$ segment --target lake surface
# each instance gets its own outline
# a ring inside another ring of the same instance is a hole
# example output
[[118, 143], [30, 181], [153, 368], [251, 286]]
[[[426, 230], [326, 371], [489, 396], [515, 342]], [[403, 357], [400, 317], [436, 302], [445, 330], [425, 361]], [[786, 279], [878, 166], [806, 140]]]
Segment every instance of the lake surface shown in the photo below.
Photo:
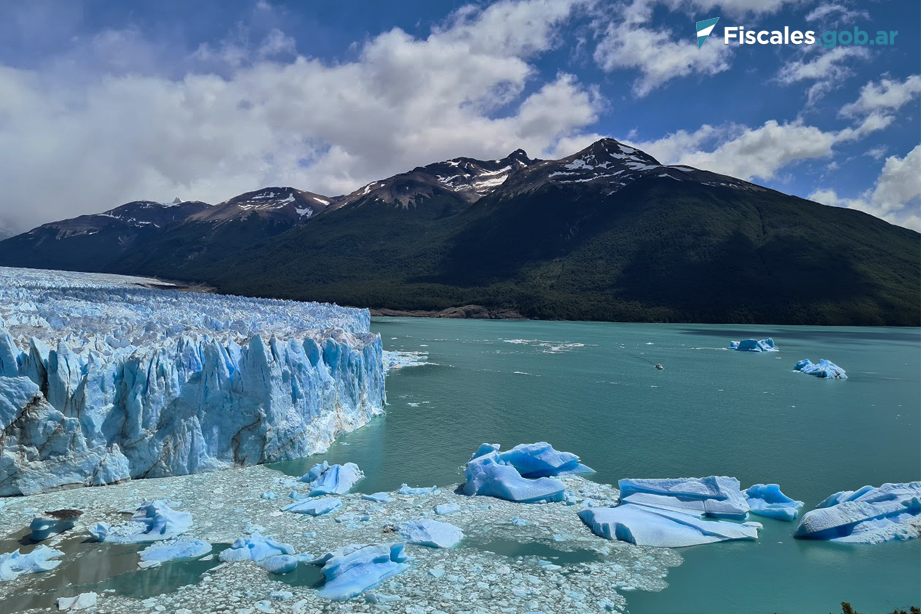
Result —
[[[481, 442], [500, 443], [505, 447], [542, 440], [578, 455], [598, 472], [591, 479], [612, 484], [620, 478], [731, 475], [748, 484], [777, 482], [785, 493], [806, 503], [806, 511], [831, 493], [882, 483], [921, 480], [921, 331], [914, 329], [789, 327], [394, 319], [376, 319], [371, 328], [383, 336], [385, 350], [428, 351], [430, 365], [403, 369], [387, 377], [388, 415], [341, 439], [322, 458], [334, 462], [357, 462], [368, 475], [357, 489], [365, 493], [410, 486], [449, 485], [462, 482], [461, 467]], [[629, 592], [627, 598], [631, 614], [813, 614], [840, 611], [839, 601], [850, 601], [858, 611], [873, 614], [921, 603], [921, 540], [869, 546], [852, 546], [792, 539], [794, 524], [752, 517], [765, 525], [758, 541], [708, 545], [680, 550], [685, 562], [668, 574], [669, 588], [659, 593]], [[829, 359], [847, 370], [848, 381], [828, 381], [792, 372], [792, 365], [801, 358]], [[760, 354], [727, 351], [730, 339], [774, 337], [781, 352]], [[319, 457], [275, 465], [293, 476], [303, 474]]]

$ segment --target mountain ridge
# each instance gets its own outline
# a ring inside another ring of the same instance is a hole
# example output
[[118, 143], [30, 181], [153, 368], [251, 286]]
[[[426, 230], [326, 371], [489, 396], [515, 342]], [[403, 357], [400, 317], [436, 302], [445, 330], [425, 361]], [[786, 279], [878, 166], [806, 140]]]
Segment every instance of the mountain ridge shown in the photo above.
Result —
[[328, 197], [291, 188], [264, 188], [194, 212], [161, 228], [137, 231], [138, 237], [107, 256], [90, 235], [36, 243], [25, 234], [0, 242], [0, 264], [140, 274], [207, 284], [225, 293], [329, 301], [395, 312], [516, 313], [529, 318], [602, 320], [885, 325], [921, 325], [921, 235], [857, 211], [824, 206], [742, 180], [691, 167], [661, 165], [653, 156], [612, 139], [603, 139], [559, 161], [531, 159], [522, 149], [496, 160], [456, 158], [419, 167], [369, 184], [344, 196]]

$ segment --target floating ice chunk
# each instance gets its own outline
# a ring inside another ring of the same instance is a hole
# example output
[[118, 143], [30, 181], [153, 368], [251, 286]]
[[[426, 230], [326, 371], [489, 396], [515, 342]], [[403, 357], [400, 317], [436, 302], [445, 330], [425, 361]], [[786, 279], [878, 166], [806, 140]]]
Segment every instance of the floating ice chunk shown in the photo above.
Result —
[[362, 499], [370, 501], [377, 503], [384, 503], [392, 501], [390, 494], [386, 492], [377, 492], [379, 493], [367, 494], [362, 495]]
[[404, 551], [404, 544], [355, 544], [331, 552], [311, 563], [322, 566], [322, 572], [327, 580], [319, 592], [319, 596], [338, 601], [345, 600], [356, 596], [386, 579], [403, 571], [409, 566], [405, 563], [408, 559]]
[[30, 524], [31, 533], [29, 538], [34, 542], [42, 541], [54, 534], [58, 534], [68, 530], [74, 527], [75, 520], [81, 516], [82, 512], [78, 510], [59, 510], [52, 512], [46, 512], [45, 515], [39, 516], [33, 519]]
[[364, 475], [357, 465], [353, 463], [337, 464], [330, 466], [328, 462], [324, 461], [312, 467], [307, 474], [301, 477], [299, 481], [309, 483], [311, 487], [311, 496], [331, 494], [346, 494]]
[[795, 364], [794, 370], [821, 378], [834, 379], [847, 379], [846, 372], [840, 367], [831, 362], [821, 358], [818, 364], [814, 363], [807, 359], [803, 359]]
[[163, 500], [144, 501], [132, 517], [132, 526], [143, 525], [137, 530], [126, 534], [113, 532], [110, 527], [103, 540], [118, 543], [143, 543], [171, 539], [187, 531], [192, 526], [192, 515], [187, 512], [180, 512], [172, 510]]
[[142, 562], [160, 562], [195, 559], [211, 553], [212, 548], [211, 544], [198, 539], [180, 538], [181, 539], [158, 542], [146, 548], [140, 552], [140, 558]]
[[94, 542], [104, 542], [112, 528], [106, 522], [98, 522], [87, 529], [90, 536], [89, 541]]
[[467, 463], [465, 470], [466, 483], [463, 488], [464, 494], [470, 496], [490, 496], [515, 502], [530, 503], [556, 501], [564, 500], [565, 486], [561, 481], [546, 477], [531, 479], [523, 478], [513, 466], [500, 463], [496, 451], [476, 457]]
[[464, 535], [461, 529], [451, 524], [429, 519], [424, 519], [404, 523], [397, 528], [398, 533], [409, 543], [437, 548], [451, 548], [457, 545], [463, 539]]
[[311, 499], [296, 502], [284, 508], [283, 511], [302, 514], [307, 514], [313, 516], [318, 516], [326, 514], [340, 507], [342, 504], [341, 500], [336, 498], [322, 498], [318, 499]]
[[447, 503], [443, 504], [440, 504], [435, 507], [434, 510], [437, 515], [448, 515], [459, 512], [461, 510], [460, 506], [455, 503]]
[[705, 516], [745, 520], [750, 507], [740, 489], [740, 482], [735, 478], [720, 476], [711, 476], [703, 478], [652, 479], [619, 479], [620, 498], [622, 502], [697, 515], [701, 517]]
[[295, 570], [299, 562], [297, 557], [290, 555], [284, 554], [271, 556], [259, 562], [259, 565], [271, 574], [281, 575], [289, 573]]
[[24, 555], [20, 553], [18, 549], [11, 553], [0, 554], [0, 581], [9, 581], [21, 575], [29, 573], [37, 573], [49, 571], [58, 566], [61, 562], [53, 558], [63, 556], [63, 552], [40, 544], [31, 552]]
[[432, 494], [437, 492], [437, 486], [427, 487], [409, 487], [405, 482], [397, 492], [398, 494], [405, 495], [423, 495]]
[[764, 352], [774, 352], [778, 350], [772, 338], [768, 338], [760, 340], [750, 339], [740, 341], [730, 341], [730, 349], [741, 351]]
[[78, 611], [96, 607], [98, 595], [94, 592], [82, 593], [75, 597], [63, 597], [57, 599], [57, 609], [63, 611]]
[[271, 492], [263, 492], [260, 497], [265, 500], [276, 500], [279, 496], [275, 493]]
[[579, 463], [579, 457], [572, 453], [556, 451], [548, 442], [538, 442], [531, 444], [520, 444], [509, 450], [498, 454], [499, 461], [513, 466], [523, 478], [531, 478], [552, 476], [575, 473], [587, 473], [593, 470]]
[[272, 556], [294, 554], [295, 550], [291, 545], [278, 542], [271, 538], [265, 537], [258, 533], [254, 533], [246, 537], [237, 538], [230, 548], [220, 552], [219, 559], [223, 562], [230, 562], [251, 560], [257, 562]]
[[841, 542], [871, 544], [894, 540], [906, 540], [921, 536], [921, 482], [887, 483], [877, 488], [866, 487], [854, 492], [847, 491], [835, 494], [822, 502], [821, 507], [805, 513], [795, 531], [794, 536], [800, 538], [832, 540]]
[[595, 534], [608, 539], [614, 539], [642, 546], [669, 547], [683, 547], [732, 540], [757, 540], [757, 523], [740, 523], [718, 520], [703, 520], [696, 516], [686, 513], [631, 504], [622, 504], [616, 507], [598, 507], [581, 510], [578, 515]]
[[793, 521], [796, 517], [804, 502], [794, 500], [783, 494], [778, 484], [756, 484], [747, 489], [745, 493], [746, 499], [751, 509], [751, 513], [786, 521]]

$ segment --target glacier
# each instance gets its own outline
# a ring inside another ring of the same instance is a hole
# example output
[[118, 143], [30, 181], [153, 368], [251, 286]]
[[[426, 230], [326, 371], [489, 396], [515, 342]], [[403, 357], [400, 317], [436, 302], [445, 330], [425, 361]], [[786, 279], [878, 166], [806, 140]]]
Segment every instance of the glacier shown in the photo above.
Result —
[[794, 533], [794, 537], [805, 539], [817, 539], [848, 543], [873, 544], [896, 540], [908, 540], [921, 536], [921, 482], [887, 483], [878, 487], [866, 486], [856, 491], [843, 491], [829, 496], [814, 509], [804, 514]]
[[369, 311], [327, 305], [166, 290], [158, 280], [107, 275], [0, 268], [0, 434], [5, 442], [0, 457], [0, 496], [35, 494], [62, 487], [101, 485], [133, 478], [162, 477], [298, 458], [325, 451], [338, 435], [358, 428], [383, 411], [385, 400], [382, 348], [379, 335], [371, 334]]
[[813, 363], [808, 359], [803, 359], [795, 364], [794, 370], [803, 373], [816, 376], [820, 378], [835, 379], [848, 379], [845, 370], [828, 360], [822, 359], [817, 363]]

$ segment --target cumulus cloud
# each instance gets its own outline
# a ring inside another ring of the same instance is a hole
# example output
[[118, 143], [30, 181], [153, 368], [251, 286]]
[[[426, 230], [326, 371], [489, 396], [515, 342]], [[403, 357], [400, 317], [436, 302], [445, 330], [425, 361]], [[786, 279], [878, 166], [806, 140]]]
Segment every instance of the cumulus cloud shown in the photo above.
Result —
[[811, 59], [801, 57], [790, 61], [781, 68], [776, 77], [777, 81], [784, 85], [790, 85], [806, 81], [812, 83], [807, 90], [807, 107], [812, 105], [830, 91], [841, 86], [846, 79], [853, 75], [853, 71], [848, 64], [854, 59], [866, 59], [870, 57], [870, 51], [864, 47], [852, 46], [854, 47], [837, 47], [829, 51], [820, 51], [818, 57]]
[[[580, 0], [505, 0], [485, 8], [463, 7], [423, 38], [394, 28], [356, 46], [354, 60], [328, 62], [296, 55], [294, 40], [276, 26], [259, 36], [243, 29], [231, 33], [226, 42], [189, 53], [190, 69], [179, 76], [144, 70], [103, 70], [93, 63], [88, 78], [57, 82], [39, 69], [0, 66], [0, 177], [3, 215], [17, 231], [42, 222], [105, 209], [133, 199], [195, 198], [215, 202], [274, 182], [328, 194], [346, 193], [365, 183], [422, 164], [459, 155], [493, 158], [524, 146], [533, 156], [552, 152], [566, 139], [578, 139], [595, 120], [604, 103], [597, 91], [564, 72], [543, 80], [534, 64], [536, 58], [559, 44], [559, 27], [587, 4]], [[134, 47], [145, 48], [135, 31], [123, 35]], [[76, 73], [83, 69], [71, 50], [68, 59]], [[205, 61], [223, 65], [223, 70], [200, 68]], [[262, 2], [257, 11], [273, 8]]]
[[851, 117], [887, 111], [896, 111], [921, 94], [921, 75], [911, 75], [901, 82], [885, 76], [877, 82], [869, 82], [862, 88], [858, 100], [843, 106], [839, 114], [845, 117]]
[[826, 188], [815, 191], [807, 198], [828, 205], [858, 209], [896, 224], [921, 231], [921, 146], [917, 146], [902, 158], [892, 156], [887, 158], [880, 174], [873, 187], [855, 198], [846, 198], [839, 196], [835, 190]]
[[685, 35], [676, 37], [670, 29], [657, 29], [650, 26], [654, 3], [646, 0], [634, 0], [632, 4], [621, 7], [619, 15], [604, 27], [601, 41], [595, 50], [594, 58], [599, 67], [608, 72], [618, 69], [637, 69], [641, 75], [633, 84], [634, 95], [641, 98], [671, 80], [695, 74], [711, 75], [727, 70], [729, 66], [730, 47], [718, 44], [705, 45], [698, 50], [695, 39]]

